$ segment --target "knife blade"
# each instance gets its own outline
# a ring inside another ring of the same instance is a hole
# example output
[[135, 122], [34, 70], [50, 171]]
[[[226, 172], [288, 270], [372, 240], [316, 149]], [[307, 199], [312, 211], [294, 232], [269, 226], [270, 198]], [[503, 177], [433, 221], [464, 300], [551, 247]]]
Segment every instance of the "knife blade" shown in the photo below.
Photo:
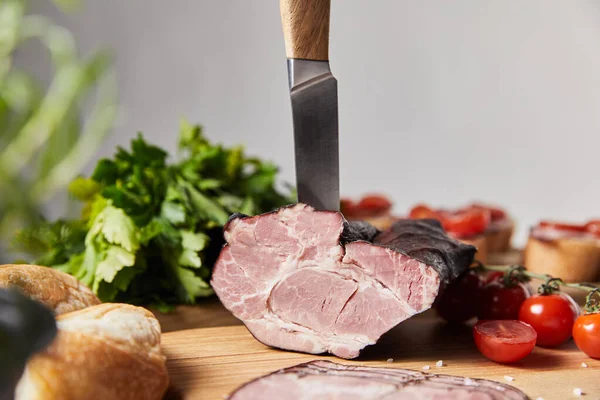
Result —
[[330, 0], [281, 0], [280, 5], [287, 59], [294, 132], [295, 162], [298, 201], [321, 210], [339, 210], [340, 205], [339, 184], [339, 157], [337, 81], [330, 70], [329, 57], [329, 38]]

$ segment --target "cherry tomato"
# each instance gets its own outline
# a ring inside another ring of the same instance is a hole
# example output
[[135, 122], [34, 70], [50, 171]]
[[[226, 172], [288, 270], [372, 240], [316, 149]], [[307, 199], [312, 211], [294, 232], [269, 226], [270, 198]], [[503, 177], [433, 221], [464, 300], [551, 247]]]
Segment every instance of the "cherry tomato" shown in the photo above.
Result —
[[416, 205], [409, 213], [409, 218], [414, 219], [424, 219], [426, 218], [439, 219], [439, 215], [432, 209], [425, 205]]
[[530, 292], [527, 286], [522, 283], [516, 282], [513, 286], [507, 287], [504, 283], [503, 279], [496, 279], [487, 284], [480, 290], [478, 298], [478, 308], [477, 317], [481, 320], [514, 320], [518, 319], [520, 307], [525, 300], [530, 296]]
[[366, 210], [369, 209], [373, 209], [378, 210], [391, 208], [392, 204], [387, 198], [381, 195], [370, 195], [362, 198], [358, 204], [358, 208]]
[[578, 348], [590, 357], [600, 359], [600, 313], [593, 313], [589, 314], [585, 314], [578, 317], [575, 322], [572, 333], [574, 341]]
[[434, 210], [425, 205], [418, 205], [411, 210], [409, 217], [415, 219], [431, 218], [439, 220], [445, 230], [460, 237], [467, 237], [484, 232], [488, 225], [491, 219], [490, 212], [486, 210], [470, 208], [452, 212], [445, 210]]
[[600, 236], [600, 220], [589, 221], [585, 226], [585, 230], [588, 232], [593, 234], [597, 236]]
[[493, 361], [501, 363], [509, 363], [518, 361], [529, 355], [535, 346], [537, 335], [534, 329], [529, 325], [523, 322], [515, 320], [490, 320], [486, 321], [480, 321], [475, 324], [473, 331], [475, 343], [479, 351], [487, 358]]
[[443, 215], [442, 224], [445, 230], [464, 237], [475, 235], [484, 232], [489, 224], [491, 219], [490, 212], [486, 210], [471, 209], [469, 210], [465, 210], [454, 213], [448, 213]]
[[392, 204], [389, 200], [382, 196], [376, 195], [372, 195], [363, 197], [354, 208], [355, 215], [364, 217], [369, 216], [377, 215], [385, 212], [392, 208]]
[[500, 271], [496, 271], [489, 273], [489, 274], [484, 280], [484, 284], [486, 284], [490, 283], [494, 281], [503, 279], [504, 275], [504, 273]]
[[464, 322], [476, 316], [476, 297], [478, 292], [483, 285], [482, 279], [474, 270], [470, 269], [446, 287], [439, 300], [435, 308], [438, 314], [444, 319], [449, 322]]
[[541, 221], [539, 224], [540, 227], [545, 228], [550, 228], [558, 230], [576, 232], [585, 232], [586, 230], [585, 226], [584, 225], [580, 225], [563, 223], [547, 221]]
[[506, 215], [505, 211], [501, 210], [501, 209], [476, 203], [475, 203], [470, 206], [473, 208], [487, 210], [490, 212], [492, 221], [496, 221], [504, 219]]
[[352, 200], [348, 199], [341, 199], [340, 202], [340, 210], [342, 214], [348, 216], [352, 216], [356, 214], [356, 205]]
[[555, 347], [567, 341], [571, 336], [574, 322], [579, 313], [575, 303], [566, 295], [562, 294], [551, 294], [549, 295], [535, 295], [530, 297], [523, 302], [519, 312], [519, 320], [527, 323], [533, 327], [538, 334], [537, 345], [544, 347]]

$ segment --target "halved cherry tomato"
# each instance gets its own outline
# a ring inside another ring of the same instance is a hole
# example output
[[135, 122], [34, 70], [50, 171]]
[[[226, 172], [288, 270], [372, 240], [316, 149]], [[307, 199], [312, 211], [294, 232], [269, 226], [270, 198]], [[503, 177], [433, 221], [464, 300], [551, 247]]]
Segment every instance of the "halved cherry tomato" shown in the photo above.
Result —
[[576, 303], [567, 294], [551, 294], [547, 295], [535, 295], [525, 300], [521, 306], [519, 313], [519, 320], [527, 323], [533, 327], [538, 334], [537, 345], [544, 347], [555, 347], [567, 341], [571, 336], [574, 323], [579, 313]]
[[346, 217], [366, 217], [371, 216], [385, 212], [391, 209], [392, 204], [388, 199], [381, 195], [369, 195], [362, 198], [358, 203], [348, 198], [344, 198], [340, 200], [340, 210]]
[[570, 232], [581, 233], [589, 233], [600, 237], [600, 220], [592, 220], [584, 224], [579, 225], [577, 224], [572, 224], [559, 222], [545, 221], [541, 221], [538, 225], [543, 228], [548, 228]]
[[568, 231], [575, 232], [585, 232], [586, 230], [585, 226], [583, 225], [570, 224], [566, 223], [547, 221], [541, 221], [539, 224], [540, 227], [545, 228], [550, 228], [558, 230]]
[[412, 208], [409, 214], [409, 218], [414, 219], [430, 219], [428, 218], [437, 219], [440, 217], [437, 212], [425, 205], [421, 204]]
[[373, 212], [386, 211], [392, 207], [392, 203], [388, 199], [381, 195], [369, 195], [362, 198], [359, 202], [357, 207], [360, 211], [367, 212]]
[[572, 333], [574, 341], [578, 348], [590, 357], [600, 359], [600, 313], [592, 313], [579, 316], [575, 322]]
[[351, 199], [347, 199], [345, 198], [340, 200], [340, 210], [342, 214], [347, 216], [351, 216], [355, 215], [356, 211], [356, 204]]
[[481, 320], [517, 320], [522, 303], [530, 296], [530, 289], [524, 284], [516, 281], [513, 286], [506, 286], [503, 279], [498, 278], [488, 283], [479, 291], [479, 295], [477, 300], [478, 308], [477, 317]]
[[486, 321], [480, 321], [475, 324], [473, 331], [475, 343], [479, 351], [487, 358], [493, 361], [501, 363], [509, 363], [518, 361], [529, 355], [535, 346], [537, 335], [534, 329], [529, 325], [523, 322], [515, 320], [490, 320]]
[[506, 215], [505, 211], [495, 207], [488, 206], [481, 204], [477, 203], [473, 203], [470, 207], [478, 209], [487, 210], [490, 212], [492, 221], [496, 221], [504, 219]]
[[476, 297], [480, 289], [483, 285], [483, 281], [479, 275], [472, 269], [470, 269], [446, 287], [439, 300], [435, 308], [438, 314], [444, 319], [449, 322], [464, 322], [476, 316]]
[[490, 212], [486, 210], [471, 209], [471, 210], [462, 211], [450, 214], [445, 214], [443, 217], [442, 224], [444, 229], [459, 236], [466, 237], [482, 233], [485, 231], [491, 220]]
[[439, 220], [445, 230], [459, 237], [466, 237], [478, 234], [484, 232], [488, 225], [491, 219], [489, 210], [473, 209], [465, 209], [453, 212], [442, 210], [435, 210], [425, 205], [421, 204], [413, 208], [409, 214], [409, 218], [418, 219], [430, 218]]
[[600, 220], [595, 220], [588, 222], [585, 226], [585, 230], [590, 233], [591, 233], [597, 236], [600, 236]]

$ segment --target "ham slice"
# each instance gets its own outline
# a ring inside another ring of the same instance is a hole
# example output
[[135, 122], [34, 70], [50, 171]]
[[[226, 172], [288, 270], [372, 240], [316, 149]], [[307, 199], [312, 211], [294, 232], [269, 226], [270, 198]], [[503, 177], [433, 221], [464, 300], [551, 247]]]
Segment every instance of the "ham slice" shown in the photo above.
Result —
[[318, 360], [294, 366], [259, 378], [243, 385], [229, 396], [229, 400], [256, 400], [261, 399], [298, 400], [329, 399], [360, 400], [411, 400], [415, 399], [426, 400], [528, 400], [528, 396], [519, 390], [511, 386], [487, 380], [465, 378], [456, 376], [429, 374], [405, 369], [353, 366]]
[[328, 352], [342, 358], [356, 358], [364, 347], [376, 343], [380, 336], [403, 321], [430, 308], [444, 287], [468, 268], [472, 262], [476, 249], [447, 236], [436, 220], [399, 220], [388, 230], [382, 232], [363, 222], [347, 222], [340, 212], [318, 211], [304, 204], [297, 204], [254, 217], [233, 215], [223, 230], [226, 242], [214, 267], [211, 284], [224, 306], [243, 322], [256, 339], [267, 345], [283, 349], [316, 354]]

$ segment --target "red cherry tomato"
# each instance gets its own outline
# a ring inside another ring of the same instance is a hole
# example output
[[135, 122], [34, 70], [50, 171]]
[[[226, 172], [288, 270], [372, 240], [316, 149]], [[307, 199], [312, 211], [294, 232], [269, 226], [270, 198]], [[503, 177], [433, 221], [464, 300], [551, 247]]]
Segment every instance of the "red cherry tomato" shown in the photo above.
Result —
[[579, 314], [579, 310], [573, 300], [565, 294], [552, 294], [550, 295], [535, 295], [525, 300], [521, 306], [519, 313], [519, 320], [527, 323], [533, 327], [538, 334], [537, 345], [544, 347], [555, 347], [565, 342], [571, 337], [574, 323]]
[[471, 209], [469, 210], [464, 210], [454, 213], [446, 213], [443, 215], [442, 224], [445, 230], [460, 236], [466, 237], [478, 234], [484, 232], [489, 224], [491, 219], [490, 212], [486, 210]]
[[454, 322], [458, 323], [466, 321], [476, 316], [476, 303], [475, 299], [479, 290], [483, 286], [483, 282], [481, 278], [474, 270], [470, 269], [447, 287], [442, 294], [435, 308], [438, 314], [444, 319], [449, 322]]
[[362, 198], [359, 202], [357, 206], [361, 211], [384, 211], [389, 209], [392, 207], [392, 203], [388, 199], [383, 196], [379, 195], [370, 195]]
[[527, 323], [533, 327], [538, 334], [537, 345], [544, 347], [555, 347], [567, 341], [571, 336], [573, 329], [573, 325], [579, 313], [577, 306], [571, 298], [564, 294], [552, 294], [548, 295], [538, 295], [532, 296], [524, 301], [519, 312], [519, 320]]
[[439, 215], [432, 209], [425, 205], [416, 205], [409, 213], [409, 218], [414, 219], [428, 219], [430, 218], [435, 219], [439, 219]]
[[443, 227], [446, 231], [454, 234], [459, 237], [466, 237], [478, 234], [484, 232], [488, 225], [491, 219], [489, 210], [471, 208], [459, 210], [455, 212], [451, 212], [444, 210], [434, 210], [427, 206], [422, 204], [413, 208], [409, 213], [409, 217], [415, 219], [431, 218], [439, 220]]
[[589, 314], [585, 314], [578, 317], [574, 324], [572, 333], [574, 341], [578, 348], [590, 357], [600, 359], [600, 313], [593, 313]]
[[600, 220], [589, 221], [585, 226], [585, 230], [588, 232], [593, 234], [597, 236], [600, 236]]
[[514, 320], [518, 319], [520, 307], [525, 300], [530, 296], [530, 292], [527, 286], [521, 283], [515, 283], [514, 286], [507, 287], [504, 283], [503, 279], [496, 279], [487, 284], [480, 290], [478, 298], [478, 308], [477, 317], [481, 320]]
[[487, 358], [493, 361], [501, 363], [509, 363], [518, 361], [529, 355], [535, 346], [537, 334], [533, 328], [527, 324], [516, 320], [490, 320], [488, 321], [480, 321], [475, 324], [473, 331], [475, 343], [479, 351]]
[[585, 225], [580, 225], [563, 223], [547, 221], [540, 221], [539, 226], [543, 228], [548, 228], [565, 231], [576, 232], [585, 232], [586, 230]]
[[356, 205], [352, 200], [348, 199], [341, 199], [340, 202], [340, 210], [343, 215], [348, 216], [352, 216], [356, 214]]
[[501, 210], [501, 209], [476, 203], [471, 205], [472, 208], [487, 210], [490, 212], [492, 221], [496, 221], [504, 219], [506, 215], [505, 211]]
[[504, 273], [499, 271], [496, 271], [492, 272], [485, 278], [484, 283], [485, 285], [494, 281], [503, 279], [504, 275]]

